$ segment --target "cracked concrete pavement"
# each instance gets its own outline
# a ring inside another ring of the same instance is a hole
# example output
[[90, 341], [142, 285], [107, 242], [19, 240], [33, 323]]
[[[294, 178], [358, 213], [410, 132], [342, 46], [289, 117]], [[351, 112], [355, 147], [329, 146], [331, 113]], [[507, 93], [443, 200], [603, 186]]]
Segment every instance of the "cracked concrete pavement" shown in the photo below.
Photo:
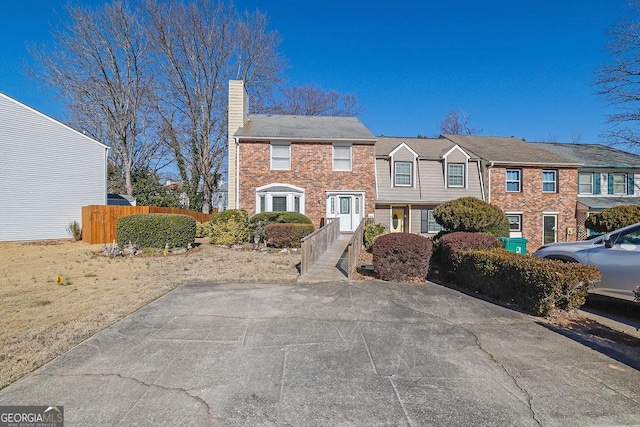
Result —
[[225, 425], [506, 425], [533, 426], [640, 425], [640, 371], [550, 329], [531, 317], [432, 283], [416, 285], [366, 281], [346, 283], [286, 284], [194, 284], [182, 286], [79, 345], [33, 373], [0, 391], [0, 405], [64, 405], [66, 426], [106, 425], [175, 425], [190, 426]]

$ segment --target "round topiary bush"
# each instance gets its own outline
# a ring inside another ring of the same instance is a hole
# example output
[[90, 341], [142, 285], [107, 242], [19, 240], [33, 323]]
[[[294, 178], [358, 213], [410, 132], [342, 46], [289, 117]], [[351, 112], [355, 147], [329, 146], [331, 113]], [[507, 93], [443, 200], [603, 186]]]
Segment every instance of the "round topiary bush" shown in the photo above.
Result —
[[246, 241], [249, 235], [248, 220], [248, 215], [246, 211], [231, 209], [220, 212], [211, 218], [209, 239], [211, 244], [228, 245], [232, 245], [242, 243]]
[[591, 230], [600, 233], [605, 233], [630, 225], [640, 222], [640, 206], [624, 205], [606, 209], [596, 214], [589, 215], [584, 225]]
[[140, 248], [163, 248], [168, 245], [169, 248], [183, 248], [190, 244], [194, 244], [196, 229], [196, 220], [190, 216], [186, 215], [166, 214], [135, 214], [119, 218], [116, 224], [116, 233], [118, 245], [122, 247], [130, 242], [136, 245]]
[[414, 234], [406, 233], [392, 233], [379, 236], [375, 241], [373, 245], [373, 258], [374, 272], [379, 279], [396, 282], [422, 282], [426, 280], [432, 251], [432, 241], [428, 238]]
[[499, 208], [474, 197], [465, 197], [440, 204], [434, 209], [433, 215], [437, 223], [447, 230], [454, 231], [481, 232], [491, 234], [498, 237], [509, 237], [509, 222], [505, 213]]

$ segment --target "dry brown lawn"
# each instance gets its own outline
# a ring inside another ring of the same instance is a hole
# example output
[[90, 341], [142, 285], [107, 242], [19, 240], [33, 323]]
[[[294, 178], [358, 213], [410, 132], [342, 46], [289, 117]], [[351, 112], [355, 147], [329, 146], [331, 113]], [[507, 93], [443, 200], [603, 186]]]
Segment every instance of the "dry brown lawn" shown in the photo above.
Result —
[[232, 249], [217, 247], [199, 240], [202, 244], [193, 252], [185, 255], [124, 258], [110, 258], [96, 255], [102, 250], [102, 245], [89, 245], [82, 242], [62, 241], [27, 243], [0, 243], [0, 318], [2, 322], [0, 333], [0, 389], [30, 372], [89, 337], [182, 284], [197, 282], [292, 282], [299, 276], [296, 266], [300, 261], [300, 254]]

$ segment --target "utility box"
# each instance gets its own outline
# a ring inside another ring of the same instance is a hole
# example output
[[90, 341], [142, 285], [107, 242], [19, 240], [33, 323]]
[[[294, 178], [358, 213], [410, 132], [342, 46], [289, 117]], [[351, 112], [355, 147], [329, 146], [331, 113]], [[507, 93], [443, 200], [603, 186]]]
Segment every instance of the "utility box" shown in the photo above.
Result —
[[526, 252], [526, 246], [529, 241], [525, 238], [520, 237], [512, 238], [501, 237], [500, 239], [503, 243], [503, 247], [508, 251], [524, 255]]

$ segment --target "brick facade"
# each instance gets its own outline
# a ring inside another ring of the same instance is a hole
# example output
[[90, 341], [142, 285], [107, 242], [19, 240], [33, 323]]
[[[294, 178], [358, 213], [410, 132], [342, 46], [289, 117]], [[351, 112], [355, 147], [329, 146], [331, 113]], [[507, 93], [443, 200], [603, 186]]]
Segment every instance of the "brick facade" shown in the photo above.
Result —
[[[490, 202], [506, 212], [522, 212], [522, 236], [528, 240], [527, 252], [531, 253], [543, 244], [543, 213], [557, 213], [557, 241], [575, 241], [578, 230], [576, 226], [577, 174], [576, 168], [561, 168], [557, 169], [537, 167], [499, 167], [495, 166], [490, 169]], [[552, 169], [557, 171], [557, 193], [546, 193], [542, 191], [542, 169]], [[521, 169], [521, 192], [506, 192], [506, 169]]]
[[365, 191], [364, 217], [375, 212], [375, 149], [373, 144], [352, 144], [352, 171], [333, 171], [332, 143], [291, 142], [291, 170], [270, 170], [270, 143], [266, 141], [242, 141], [239, 145], [239, 194], [238, 207], [248, 212], [250, 216], [256, 213], [256, 188], [275, 183], [297, 186], [305, 190], [305, 205], [304, 214], [310, 218], [317, 228], [326, 214], [326, 190]]

